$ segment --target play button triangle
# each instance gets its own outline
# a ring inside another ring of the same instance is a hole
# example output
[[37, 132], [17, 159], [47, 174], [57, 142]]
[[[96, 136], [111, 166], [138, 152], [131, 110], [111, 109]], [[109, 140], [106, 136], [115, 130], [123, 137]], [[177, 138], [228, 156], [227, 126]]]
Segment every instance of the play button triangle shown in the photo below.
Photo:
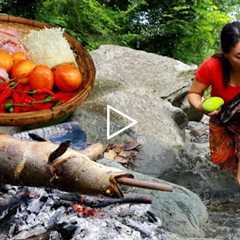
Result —
[[[121, 133], [130, 128], [136, 124], [137, 124], [137, 121], [125, 114], [109, 105], [107, 105], [107, 138], [108, 140], [116, 136]], [[128, 125], [115, 132], [111, 134], [110, 132], [111, 124], [111, 111], [112, 111], [120, 115], [125, 118], [126, 118], [131, 122]]]

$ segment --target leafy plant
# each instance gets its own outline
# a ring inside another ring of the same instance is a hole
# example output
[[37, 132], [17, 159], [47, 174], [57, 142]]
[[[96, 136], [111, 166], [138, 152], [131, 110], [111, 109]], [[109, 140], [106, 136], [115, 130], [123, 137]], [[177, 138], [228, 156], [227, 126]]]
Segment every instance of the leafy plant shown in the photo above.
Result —
[[238, 7], [239, 0], [200, 0], [137, 0], [38, 0], [29, 1], [27, 0], [0, 0], [0, 11], [9, 14], [31, 18], [61, 26], [74, 36], [84, 45], [90, 49], [94, 49], [103, 44], [117, 44], [160, 54], [175, 58], [183, 61], [187, 63], [199, 63], [205, 58], [218, 50], [219, 42], [219, 34], [220, 30], [224, 24], [240, 15], [239, 5]]
[[43, 0], [40, 5], [36, 17], [37, 19], [59, 25], [65, 28], [70, 32], [84, 44], [91, 49], [95, 48], [104, 43], [107, 44], [113, 43], [127, 45], [134, 35], [133, 33], [128, 33], [124, 30], [128, 25], [128, 17], [133, 10], [137, 5], [142, 3], [143, 1], [133, 2], [124, 12], [119, 9], [112, 9], [111, 7], [107, 7], [94, 0], [84, 0], [80, 1], [74, 0]]
[[213, 54], [217, 51], [219, 51], [219, 34], [222, 26], [231, 20], [229, 16], [225, 13], [220, 10], [218, 6], [214, 4], [212, 0], [202, 0], [201, 2], [199, 1], [193, 5], [193, 9], [195, 14], [195, 17], [185, 31], [185, 35], [182, 37], [181, 41], [178, 42], [175, 53], [176, 58], [180, 59], [186, 62], [190, 62], [199, 63], [205, 58]]

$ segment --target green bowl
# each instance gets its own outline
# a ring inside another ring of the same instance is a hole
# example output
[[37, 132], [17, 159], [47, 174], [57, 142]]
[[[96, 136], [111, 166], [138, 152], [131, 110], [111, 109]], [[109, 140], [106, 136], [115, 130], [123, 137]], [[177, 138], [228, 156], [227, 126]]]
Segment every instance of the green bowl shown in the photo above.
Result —
[[205, 99], [202, 104], [202, 106], [204, 110], [204, 111], [208, 112], [212, 112], [219, 109], [224, 103], [224, 100], [220, 97], [210, 97], [206, 99]]

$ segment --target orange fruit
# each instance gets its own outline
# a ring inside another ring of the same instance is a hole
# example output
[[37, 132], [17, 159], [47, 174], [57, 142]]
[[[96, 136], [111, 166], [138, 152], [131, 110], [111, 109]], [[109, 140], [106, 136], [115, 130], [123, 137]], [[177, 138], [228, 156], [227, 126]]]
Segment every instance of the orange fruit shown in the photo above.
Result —
[[47, 89], [52, 90], [54, 82], [53, 77], [53, 73], [50, 68], [46, 65], [37, 65], [31, 72], [28, 77], [28, 80], [30, 84], [33, 89], [43, 89], [43, 88]]
[[27, 77], [33, 69], [34, 69], [35, 65], [31, 60], [23, 60], [13, 65], [13, 67], [11, 69], [11, 77], [17, 81], [23, 83], [23, 84], [28, 82], [28, 78]]
[[11, 55], [12, 54], [10, 54], [6, 51], [2, 49], [0, 49], [0, 67], [4, 68], [7, 71], [9, 71], [13, 65], [13, 59]]
[[54, 77], [54, 81], [57, 87], [61, 90], [66, 92], [70, 92], [75, 90], [79, 88], [82, 82], [82, 75], [79, 69], [74, 65], [69, 63], [65, 63], [55, 66], [53, 69]]
[[28, 59], [27, 55], [23, 52], [16, 52], [12, 55], [13, 61], [13, 63], [14, 65], [19, 62], [23, 60], [27, 60]]

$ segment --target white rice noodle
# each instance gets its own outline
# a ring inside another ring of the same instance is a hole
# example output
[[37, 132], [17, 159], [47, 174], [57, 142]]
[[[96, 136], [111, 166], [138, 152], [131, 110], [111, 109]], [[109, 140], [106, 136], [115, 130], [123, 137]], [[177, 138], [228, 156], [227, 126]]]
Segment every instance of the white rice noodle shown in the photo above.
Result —
[[71, 49], [69, 44], [63, 35], [64, 30], [60, 28], [46, 28], [41, 30], [32, 30], [29, 34], [24, 37], [23, 42], [28, 51], [30, 56], [34, 63], [39, 64], [45, 64], [51, 67], [63, 63], [73, 63], [77, 66], [73, 52]]

